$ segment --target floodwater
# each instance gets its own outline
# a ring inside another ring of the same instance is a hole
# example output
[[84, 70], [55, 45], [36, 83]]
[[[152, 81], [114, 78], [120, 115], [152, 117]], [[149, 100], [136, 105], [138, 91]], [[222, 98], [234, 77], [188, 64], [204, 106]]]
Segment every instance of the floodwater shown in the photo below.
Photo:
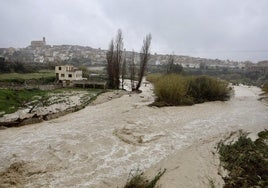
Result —
[[206, 138], [229, 133], [241, 129], [255, 132], [268, 128], [268, 106], [257, 100], [260, 90], [254, 87], [235, 86], [235, 96], [228, 102], [210, 102], [193, 106], [156, 108], [146, 106], [153, 101], [152, 86], [142, 87], [143, 93], [139, 94], [126, 95], [108, 102], [94, 106], [89, 106], [82, 110], [56, 119], [22, 127], [0, 130], [0, 171], [3, 171], [14, 162], [21, 161], [31, 164], [27, 171], [32, 172], [25, 178], [24, 185], [30, 187], [111, 187], [110, 179], [126, 177], [131, 169], [146, 169], [172, 154]]

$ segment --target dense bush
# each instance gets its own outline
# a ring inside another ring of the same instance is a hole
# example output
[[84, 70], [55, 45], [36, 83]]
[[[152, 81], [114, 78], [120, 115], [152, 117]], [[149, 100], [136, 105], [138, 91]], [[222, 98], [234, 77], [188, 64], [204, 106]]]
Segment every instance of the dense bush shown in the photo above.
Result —
[[228, 99], [229, 97], [229, 92], [228, 83], [211, 77], [205, 76], [197, 76], [199, 77], [194, 77], [190, 79], [189, 80], [189, 85], [187, 94], [192, 97], [195, 103], [201, 103], [207, 101], [214, 101], [218, 100], [223, 101]]
[[211, 69], [185, 69], [183, 72], [183, 74], [190, 76], [190, 75], [194, 76], [193, 75], [197, 76], [198, 75], [206, 75], [219, 78], [227, 81], [234, 84], [254, 85], [259, 87], [265, 83], [266, 82], [268, 82], [268, 74], [265, 74], [261, 72], [254, 72], [238, 69], [224, 69], [218, 68], [214, 69], [210, 68]]
[[268, 187], [268, 147], [267, 143], [268, 137], [268, 131], [266, 130], [258, 134], [259, 138], [254, 141], [247, 137], [247, 134], [240, 132], [240, 137], [235, 143], [229, 143], [225, 144], [222, 140], [218, 145], [218, 149], [220, 156], [220, 160], [222, 163], [223, 167], [229, 171], [228, 177], [224, 177], [225, 184], [224, 188], [239, 187]]
[[262, 88], [263, 91], [268, 94], [268, 82], [264, 84]]
[[206, 76], [188, 77], [180, 76], [182, 75], [168, 74], [170, 75], [165, 75], [157, 79], [154, 84], [155, 88], [155, 93], [157, 97], [156, 102], [152, 105], [161, 106], [168, 106], [187, 105], [191, 105], [195, 103], [201, 103], [207, 101], [213, 101], [218, 100], [223, 101], [228, 99], [230, 95], [230, 90], [227, 82], [210, 77]]
[[158, 79], [158, 80], [155, 84], [155, 93], [157, 97], [157, 102], [158, 106], [167, 105], [175, 105], [173, 106], [180, 105], [186, 105], [193, 104], [193, 99], [189, 96], [187, 95], [188, 87], [188, 82], [186, 78], [179, 75], [171, 74], [169, 75], [165, 75]]

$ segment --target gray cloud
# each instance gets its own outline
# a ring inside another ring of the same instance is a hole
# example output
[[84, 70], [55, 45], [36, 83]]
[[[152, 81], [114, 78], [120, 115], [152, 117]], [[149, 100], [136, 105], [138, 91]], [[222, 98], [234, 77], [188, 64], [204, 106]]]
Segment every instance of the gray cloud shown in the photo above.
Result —
[[174, 0], [113, 0], [59, 0], [55, 1], [51, 0], [26, 0], [22, 1], [14, 0], [1, 0], [0, 13], [0, 21], [1, 25], [0, 34], [0, 47], [23, 47], [29, 45], [30, 41], [34, 39], [41, 39], [42, 35], [46, 37], [49, 44], [72, 44], [85, 45], [95, 47], [107, 48], [109, 42], [119, 27], [123, 30], [125, 47], [129, 50], [139, 50], [141, 46], [143, 37], [148, 33], [151, 32], [153, 36], [152, 47], [152, 52], [163, 53], [171, 53], [212, 58], [260, 61], [258, 60], [268, 59], [268, 13], [266, 10], [268, 6], [268, 1], [264, 0], [235, 0], [216, 1], [214, 0], [190, 0], [186, 1]]

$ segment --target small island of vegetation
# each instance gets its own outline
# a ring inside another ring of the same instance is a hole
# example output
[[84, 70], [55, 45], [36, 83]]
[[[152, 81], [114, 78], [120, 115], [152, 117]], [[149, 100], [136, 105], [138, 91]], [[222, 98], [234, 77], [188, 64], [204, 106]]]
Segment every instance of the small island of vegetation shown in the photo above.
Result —
[[207, 101], [225, 101], [229, 99], [232, 90], [229, 86], [228, 82], [207, 76], [185, 76], [174, 74], [169, 74], [165, 75], [149, 75], [147, 79], [153, 83], [155, 88], [154, 87], [155, 96], [156, 94], [156, 99], [152, 106], [162, 107], [165, 106], [194, 105], [193, 104], [206, 102]]

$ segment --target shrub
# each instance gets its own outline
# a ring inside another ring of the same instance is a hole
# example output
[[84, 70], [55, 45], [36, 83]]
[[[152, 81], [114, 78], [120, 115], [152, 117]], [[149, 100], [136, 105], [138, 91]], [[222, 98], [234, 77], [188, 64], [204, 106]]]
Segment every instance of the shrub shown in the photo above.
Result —
[[179, 75], [171, 74], [160, 77], [158, 80], [155, 84], [155, 93], [157, 97], [157, 101], [160, 102], [160, 101], [165, 103], [163, 104], [170, 106], [175, 105], [186, 105], [193, 104], [193, 102], [192, 98], [187, 96], [188, 84], [187, 80], [186, 78]]
[[230, 90], [228, 87], [228, 83], [211, 77], [206, 76], [190, 77], [185, 77], [180, 75], [170, 74], [156, 79], [154, 84], [155, 88], [154, 90], [157, 98], [153, 105], [161, 107], [162, 106], [191, 105], [195, 103], [201, 103], [207, 101], [212, 101], [219, 100], [223, 101], [228, 99], [230, 96]]
[[220, 160], [222, 163], [223, 167], [229, 171], [228, 177], [223, 177], [225, 182], [225, 186], [223, 186], [227, 188], [232, 187], [268, 187], [268, 147], [267, 143], [268, 135], [268, 130], [264, 130], [258, 134], [259, 138], [255, 141], [253, 141], [249, 138], [248, 138], [246, 133], [240, 132], [240, 135], [237, 141], [233, 143], [226, 144], [222, 140], [218, 145], [218, 149], [220, 156]]
[[133, 175], [131, 170], [130, 175], [130, 179], [129, 179], [124, 187], [125, 188], [153, 188], [155, 187], [157, 182], [166, 171], [166, 169], [165, 168], [162, 172], [161, 169], [156, 176], [151, 180], [150, 181], [145, 178], [143, 172], [139, 171], [141, 170], [135, 170]]
[[190, 79], [189, 80], [189, 85], [187, 94], [192, 97], [194, 98], [195, 103], [201, 103], [207, 101], [214, 101], [219, 100], [223, 101], [228, 99], [229, 98], [229, 94], [228, 83], [208, 76], [197, 76], [199, 77], [194, 77]]
[[264, 84], [262, 88], [263, 91], [268, 94], [268, 82]]

